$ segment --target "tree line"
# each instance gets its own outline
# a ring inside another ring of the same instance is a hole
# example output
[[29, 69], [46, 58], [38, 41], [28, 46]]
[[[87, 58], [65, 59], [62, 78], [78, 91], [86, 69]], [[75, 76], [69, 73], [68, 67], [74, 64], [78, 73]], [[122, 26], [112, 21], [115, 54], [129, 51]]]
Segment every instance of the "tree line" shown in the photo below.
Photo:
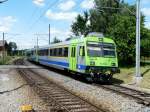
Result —
[[[136, 29], [136, 5], [131, 5], [127, 3], [124, 2], [124, 0], [94, 0], [96, 6], [88, 11], [86, 11], [82, 14], [79, 14], [76, 18], [76, 19], [72, 24], [71, 29], [72, 27], [72, 31], [76, 36], [80, 36], [82, 35], [86, 36], [89, 32], [99, 32], [103, 33], [106, 37], [112, 38], [115, 42], [117, 46], [117, 52], [120, 66], [121, 65], [129, 65], [134, 63], [135, 61], [135, 57]], [[150, 30], [146, 28], [144, 24], [145, 20], [145, 16], [141, 12], [141, 56], [146, 57], [150, 57]]]

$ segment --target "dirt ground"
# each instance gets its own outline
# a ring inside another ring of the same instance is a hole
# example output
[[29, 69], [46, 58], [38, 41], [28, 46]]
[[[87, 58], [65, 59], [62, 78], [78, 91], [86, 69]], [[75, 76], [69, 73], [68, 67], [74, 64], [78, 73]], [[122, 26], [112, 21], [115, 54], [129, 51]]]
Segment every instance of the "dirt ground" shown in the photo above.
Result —
[[[46, 105], [37, 95], [32, 89], [29, 85], [22, 86], [22, 87], [16, 90], [13, 90], [14, 89], [20, 87], [22, 85], [26, 84], [26, 83], [22, 78], [16, 71], [17, 70], [11, 69], [0, 69], [0, 112], [21, 112], [20, 107], [20, 106], [25, 105], [29, 105], [29, 104], [33, 106], [33, 107], [36, 111], [37, 112], [49, 112], [49, 108]], [[8, 90], [12, 90], [11, 92], [3, 92], [6, 91], [10, 91]]]

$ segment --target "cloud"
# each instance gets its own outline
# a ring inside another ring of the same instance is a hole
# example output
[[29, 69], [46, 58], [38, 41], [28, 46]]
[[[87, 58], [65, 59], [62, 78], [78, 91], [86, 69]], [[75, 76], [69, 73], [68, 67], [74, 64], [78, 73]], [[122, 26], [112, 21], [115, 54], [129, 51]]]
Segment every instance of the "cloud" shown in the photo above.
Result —
[[45, 0], [33, 0], [33, 3], [38, 6], [44, 6], [45, 4], [45, 2], [44, 4]]
[[60, 3], [58, 6], [60, 10], [61, 9], [63, 11], [68, 11], [72, 9], [76, 4], [75, 1], [71, 0], [68, 0], [68, 1]]
[[149, 29], [150, 29], [150, 22], [145, 22], [145, 27]]
[[[51, 34], [54, 39], [55, 36], [61, 40], [63, 40], [63, 41], [72, 34], [69, 30], [64, 30], [66, 31], [55, 28], [51, 28]], [[51, 39], [51, 41], [52, 41], [52, 40]]]
[[86, 9], [90, 9], [94, 7], [94, 0], [82, 0], [84, 1], [80, 4], [81, 8]]
[[145, 5], [150, 3], [149, 0], [141, 0], [142, 5]]
[[142, 8], [142, 12], [143, 12], [145, 16], [150, 16], [150, 8]]
[[7, 17], [0, 17], [0, 32], [6, 32], [10, 31], [11, 28], [16, 21], [17, 21], [14, 17], [10, 16], [5, 16]]
[[73, 21], [78, 14], [77, 12], [53, 12], [50, 10], [48, 10], [45, 15], [46, 15], [47, 18], [55, 20], [62, 20]]

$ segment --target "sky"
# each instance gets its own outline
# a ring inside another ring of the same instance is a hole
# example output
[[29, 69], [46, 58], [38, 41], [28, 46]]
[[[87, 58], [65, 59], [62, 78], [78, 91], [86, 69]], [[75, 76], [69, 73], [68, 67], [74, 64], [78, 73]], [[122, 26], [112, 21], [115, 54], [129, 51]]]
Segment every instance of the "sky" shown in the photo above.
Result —
[[[5, 38], [8, 42], [13, 41], [17, 43], [19, 49], [30, 48], [34, 47], [35, 46], [37, 41], [37, 37], [38, 37], [40, 46], [47, 45], [48, 43], [48, 29], [49, 23], [51, 26], [51, 42], [55, 36], [56, 37], [62, 40], [65, 40], [68, 36], [72, 34], [71, 31], [71, 27], [70, 27], [72, 23], [75, 19], [78, 14], [82, 14], [85, 11], [90, 9], [95, 6], [93, 0], [8, 0], [8, 1], [2, 4], [0, 4], [0, 39], [2, 39], [2, 32], [5, 32]], [[141, 9], [145, 16], [146, 17], [145, 22], [145, 27], [150, 28], [150, 0], [141, 0]], [[126, 0], [124, 1], [130, 4], [135, 4], [137, 0]]]

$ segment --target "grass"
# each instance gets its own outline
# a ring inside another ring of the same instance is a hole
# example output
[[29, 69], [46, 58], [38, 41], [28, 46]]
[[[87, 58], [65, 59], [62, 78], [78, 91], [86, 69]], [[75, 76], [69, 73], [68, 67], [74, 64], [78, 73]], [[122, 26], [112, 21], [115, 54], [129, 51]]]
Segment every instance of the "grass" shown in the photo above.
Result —
[[6, 65], [11, 64], [13, 60], [17, 58], [16, 56], [5, 56], [4, 61], [4, 63], [2, 58], [0, 58], [0, 65]]
[[[113, 82], [115, 83], [126, 84], [134, 82], [133, 81], [133, 79], [135, 75], [135, 67], [125, 67], [127, 68], [123, 67], [125, 68], [120, 68], [120, 73], [114, 75], [113, 78], [114, 76]], [[141, 74], [143, 77], [142, 81], [141, 82], [140, 87], [141, 87], [145, 88], [150, 89], [150, 64], [144, 64], [146, 65], [142, 65], [141, 68]]]

